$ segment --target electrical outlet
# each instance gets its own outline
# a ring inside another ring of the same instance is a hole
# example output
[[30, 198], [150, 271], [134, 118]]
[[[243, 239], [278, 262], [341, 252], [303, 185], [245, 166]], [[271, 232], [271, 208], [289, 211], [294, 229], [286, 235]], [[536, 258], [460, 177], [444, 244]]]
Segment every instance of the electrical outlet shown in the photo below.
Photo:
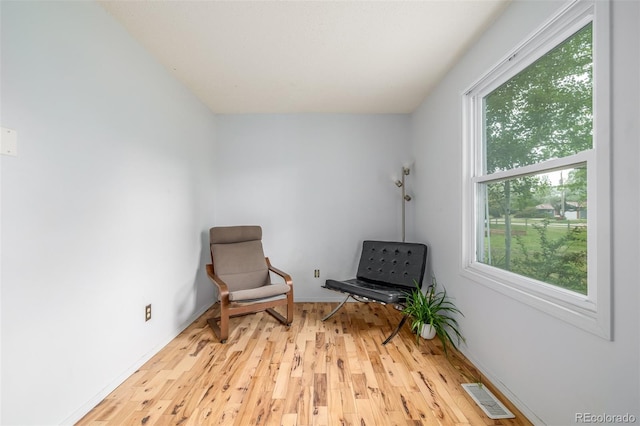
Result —
[[320, 271], [319, 269], [315, 269], [314, 272], [314, 276], [315, 278], [319, 278], [320, 276]]
[[0, 154], [12, 156], [17, 156], [17, 133], [15, 130], [2, 127], [0, 127]]
[[145, 311], [145, 321], [149, 321], [151, 318], [151, 304], [147, 305], [146, 304]]

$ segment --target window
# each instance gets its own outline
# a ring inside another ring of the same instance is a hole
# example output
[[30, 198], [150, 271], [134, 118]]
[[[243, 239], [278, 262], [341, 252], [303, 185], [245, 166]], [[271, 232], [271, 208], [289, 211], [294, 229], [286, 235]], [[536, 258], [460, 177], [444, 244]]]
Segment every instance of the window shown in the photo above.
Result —
[[601, 336], [610, 338], [609, 162], [608, 39], [608, 3], [576, 1], [563, 10], [469, 89], [464, 96], [465, 118], [465, 153], [463, 247], [463, 275]]

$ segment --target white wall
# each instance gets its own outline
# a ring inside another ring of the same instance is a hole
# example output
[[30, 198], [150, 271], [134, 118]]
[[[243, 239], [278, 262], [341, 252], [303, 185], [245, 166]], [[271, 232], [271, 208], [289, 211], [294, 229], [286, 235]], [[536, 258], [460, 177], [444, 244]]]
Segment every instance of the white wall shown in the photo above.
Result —
[[461, 225], [462, 92], [548, 18], [560, 6], [561, 2], [515, 1], [453, 69], [413, 116], [412, 133], [414, 156], [423, 165], [416, 169], [416, 238], [431, 243], [433, 268], [440, 281], [456, 299], [464, 315], [462, 326], [467, 339], [466, 354], [500, 386], [539, 424], [562, 425], [574, 423], [576, 413], [611, 414], [633, 414], [640, 422], [640, 363], [639, 272], [637, 264], [640, 257], [638, 215], [640, 200], [637, 189], [640, 179], [637, 165], [640, 109], [638, 103], [640, 2], [616, 1], [612, 3], [613, 55], [612, 71], [613, 231], [613, 341], [604, 340], [464, 278], [460, 275]]
[[[148, 55], [104, 10], [92, 2], [1, 2], [2, 59], [2, 126], [18, 130], [18, 157], [1, 156], [2, 252], [2, 326], [2, 424], [55, 424], [74, 421], [157, 350], [212, 302], [212, 287], [200, 271], [208, 249], [202, 246], [208, 225], [213, 221], [215, 116]], [[144, 305], [153, 304], [153, 320], [144, 323]]]
[[[2, 68], [1, 125], [18, 130], [19, 157], [0, 157], [1, 252], [2, 424], [54, 424], [74, 421], [211, 302], [212, 288], [200, 271], [208, 258], [207, 227], [256, 222], [264, 227], [265, 251], [275, 264], [293, 274], [297, 301], [338, 300], [338, 296], [319, 288], [327, 277], [352, 277], [362, 239], [400, 239], [400, 195], [392, 180], [413, 149], [414, 164], [408, 182], [414, 200], [408, 204], [408, 239], [431, 244], [434, 271], [465, 312], [466, 353], [539, 423], [564, 424], [573, 422], [575, 412], [638, 413], [640, 333], [639, 223], [638, 120], [639, 3], [614, 2], [613, 166], [614, 174], [614, 342], [605, 341], [460, 277], [461, 92], [551, 14], [560, 3], [516, 1], [411, 117], [404, 115], [226, 115], [215, 117], [177, 83], [96, 4], [84, 2], [1, 2]], [[143, 323], [143, 306], [152, 302], [155, 316], [150, 323]], [[318, 267], [322, 278], [312, 278]]]
[[[217, 156], [216, 179], [219, 183], [216, 199], [216, 225], [262, 224], [265, 253], [276, 266], [290, 273], [294, 281], [295, 301], [341, 300], [341, 295], [320, 288], [326, 278], [348, 279], [354, 277], [362, 241], [366, 239], [382, 239], [397, 240], [401, 238], [401, 195], [392, 178], [399, 178], [403, 162], [407, 159], [409, 136], [409, 115], [310, 115], [217, 115]], [[321, 269], [321, 278], [313, 278], [313, 269]], [[407, 214], [411, 221], [411, 204]]]

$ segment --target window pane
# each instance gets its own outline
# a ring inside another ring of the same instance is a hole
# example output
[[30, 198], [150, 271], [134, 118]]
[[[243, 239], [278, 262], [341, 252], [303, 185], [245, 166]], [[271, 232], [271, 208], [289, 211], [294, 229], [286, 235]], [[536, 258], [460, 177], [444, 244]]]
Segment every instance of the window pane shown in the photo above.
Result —
[[587, 295], [587, 166], [585, 166], [478, 185], [480, 203], [478, 207], [479, 219], [478, 228], [483, 230], [478, 238], [477, 257], [480, 262], [583, 294]]
[[551, 159], [564, 157], [592, 148], [592, 24], [590, 23], [491, 93], [483, 99], [485, 116], [484, 131], [486, 154], [485, 170], [487, 174], [532, 164]]

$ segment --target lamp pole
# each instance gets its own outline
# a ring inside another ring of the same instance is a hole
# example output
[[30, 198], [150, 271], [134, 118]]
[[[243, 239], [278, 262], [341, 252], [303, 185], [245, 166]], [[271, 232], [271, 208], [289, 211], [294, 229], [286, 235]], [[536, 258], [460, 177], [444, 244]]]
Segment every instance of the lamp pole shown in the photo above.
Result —
[[405, 242], [405, 238], [406, 232], [405, 234], [406, 224], [406, 208], [405, 203], [411, 201], [411, 196], [406, 193], [405, 176], [408, 176], [410, 173], [410, 167], [403, 167], [402, 169], [401, 180], [396, 180], [396, 186], [400, 187], [402, 192], [402, 200], [401, 198], [402, 206], [402, 242]]

